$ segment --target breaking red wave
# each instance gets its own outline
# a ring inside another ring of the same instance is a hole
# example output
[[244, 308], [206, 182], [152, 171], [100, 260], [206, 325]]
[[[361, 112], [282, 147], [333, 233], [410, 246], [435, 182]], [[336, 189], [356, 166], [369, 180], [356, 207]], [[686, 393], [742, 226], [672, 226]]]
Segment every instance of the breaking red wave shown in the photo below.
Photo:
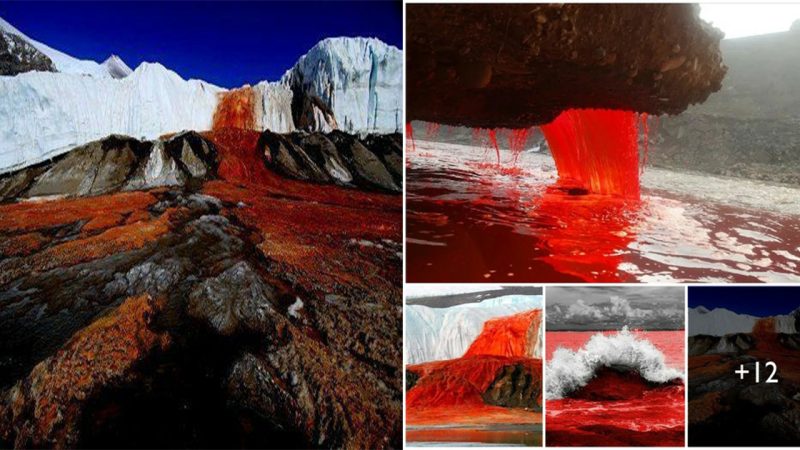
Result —
[[214, 114], [212, 129], [216, 130], [224, 128], [235, 128], [239, 129], [252, 130], [256, 129], [256, 119], [255, 115], [256, 95], [254, 91], [250, 86], [220, 93], [220, 101]]
[[[588, 384], [573, 392], [566, 398], [547, 401], [547, 444], [555, 446], [683, 446], [685, 425], [684, 414], [684, 397], [685, 387], [683, 381], [679, 378], [661, 384], [648, 381], [635, 371], [626, 371], [620, 368], [600, 368]], [[668, 366], [682, 369], [684, 357], [684, 330], [671, 331], [635, 331], [636, 336], [648, 340], [664, 354]], [[547, 351], [548, 361], [557, 348], [576, 350], [584, 346], [591, 336], [599, 332], [547, 332]], [[603, 334], [616, 334], [616, 331], [607, 331]]]
[[534, 354], [535, 348], [538, 343], [538, 331], [541, 325], [541, 310], [533, 310], [506, 317], [492, 319], [486, 322], [482, 331], [468, 349], [464, 356], [489, 355], [512, 357], [530, 357]]
[[583, 188], [593, 193], [615, 195], [632, 198], [638, 198], [640, 194], [639, 174], [638, 136], [636, 123], [637, 117], [635, 112], [613, 110], [573, 109], [564, 111], [552, 122], [540, 127], [547, 140], [558, 170], [560, 183], [565, 186]]

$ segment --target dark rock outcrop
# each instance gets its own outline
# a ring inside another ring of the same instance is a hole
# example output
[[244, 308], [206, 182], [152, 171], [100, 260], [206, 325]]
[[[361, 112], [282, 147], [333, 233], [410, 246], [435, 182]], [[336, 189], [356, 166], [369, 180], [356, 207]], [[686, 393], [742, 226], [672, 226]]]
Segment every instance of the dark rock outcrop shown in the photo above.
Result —
[[184, 132], [164, 141], [142, 141], [125, 136], [114, 135], [76, 148], [51, 160], [7, 174], [0, 175], [0, 201], [13, 199], [55, 195], [66, 196], [90, 196], [126, 190], [144, 189], [163, 186], [176, 186], [212, 178], [216, 175], [217, 157], [214, 144], [193, 132]]
[[[334, 131], [326, 135], [336, 146], [339, 153], [354, 176], [355, 183], [362, 186], [368, 186], [394, 192], [401, 192], [402, 188], [394, 180], [389, 170], [378, 156], [369, 149], [355, 136], [339, 131]], [[381, 152], [385, 151], [393, 155], [392, 148], [384, 148]]]
[[333, 183], [345, 186], [355, 186], [366, 189], [398, 193], [402, 191], [402, 148], [397, 138], [391, 135], [366, 137], [363, 141], [357, 136], [338, 131], [334, 131], [329, 134], [300, 132], [282, 135], [266, 131], [261, 136], [258, 146], [264, 149], [268, 166], [284, 175], [292, 178], [320, 183]]
[[419, 374], [415, 372], [410, 370], [406, 370], [406, 384], [405, 388], [406, 390], [407, 391], [413, 388], [419, 380], [420, 376]]
[[407, 120], [421, 120], [445, 124], [489, 128], [525, 128], [551, 121], [563, 110], [571, 108], [602, 108], [631, 110], [653, 114], [678, 114], [692, 104], [702, 102], [712, 93], [719, 90], [726, 70], [719, 49], [722, 33], [699, 18], [699, 6], [689, 4], [508, 4], [494, 5], [466, 4], [416, 4], [407, 6]]
[[27, 42], [18, 36], [4, 31], [0, 29], [0, 76], [11, 76], [30, 71], [45, 71], [56, 72], [54, 64], [49, 58]]
[[721, 354], [725, 353], [740, 354], [745, 352], [755, 347], [756, 341], [752, 335], [747, 333], [739, 333], [723, 336], [715, 336], [701, 335], [689, 336], [688, 341], [688, 351], [690, 356], [709, 354]]
[[505, 407], [519, 407], [537, 410], [541, 410], [541, 396], [542, 388], [540, 375], [533, 374], [530, 367], [522, 364], [504, 366], [489, 387], [482, 395], [486, 404]]

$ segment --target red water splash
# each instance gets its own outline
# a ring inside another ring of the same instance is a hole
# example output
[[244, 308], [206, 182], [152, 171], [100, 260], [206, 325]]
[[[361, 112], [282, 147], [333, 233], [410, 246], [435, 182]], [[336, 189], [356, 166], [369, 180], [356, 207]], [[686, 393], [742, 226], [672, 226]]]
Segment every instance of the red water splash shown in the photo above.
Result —
[[532, 130], [531, 128], [526, 128], [522, 129], [512, 129], [508, 137], [509, 147], [513, 155], [513, 164], [516, 165], [521, 154], [524, 150], [528, 139]]
[[497, 165], [499, 168], [500, 164], [500, 156], [498, 144], [497, 142], [496, 131], [495, 129], [491, 129], [489, 130], [488, 131], [488, 137], [492, 146], [494, 147], [496, 153], [497, 159]]
[[406, 123], [406, 135], [407, 139], [410, 143], [410, 144], [409, 148], [411, 152], [415, 151], [415, 147], [413, 133], [413, 126], [411, 122]]
[[221, 94], [220, 101], [214, 113], [212, 129], [217, 130], [224, 128], [233, 128], [249, 130], [256, 130], [255, 109], [255, 92], [249, 87], [244, 88], [228, 91]]
[[559, 173], [559, 181], [563, 185], [585, 189], [592, 193], [612, 195], [638, 199], [640, 193], [639, 176], [639, 160], [637, 140], [636, 113], [627, 111], [607, 110], [565, 110], [554, 121], [541, 127], [549, 145]]

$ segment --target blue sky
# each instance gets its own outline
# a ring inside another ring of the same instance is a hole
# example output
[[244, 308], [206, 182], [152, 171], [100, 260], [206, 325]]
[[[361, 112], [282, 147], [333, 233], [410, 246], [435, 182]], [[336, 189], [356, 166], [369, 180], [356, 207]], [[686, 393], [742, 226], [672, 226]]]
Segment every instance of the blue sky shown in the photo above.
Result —
[[720, 307], [736, 312], [762, 317], [789, 313], [800, 306], [800, 287], [748, 286], [693, 287], [689, 288], [688, 302], [690, 307], [704, 306], [709, 309]]
[[177, 1], [169, 2], [11, 2], [1, 1], [0, 16], [30, 37], [80, 59], [90, 59], [101, 62], [114, 52], [133, 68], [143, 61], [158, 62], [175, 71], [185, 78], [199, 78], [224, 87], [234, 87], [264, 80], [275, 81], [315, 44], [326, 37], [349, 36], [376, 37], [398, 48], [402, 48], [402, 3], [393, 1], [321, 2], [204, 2]]

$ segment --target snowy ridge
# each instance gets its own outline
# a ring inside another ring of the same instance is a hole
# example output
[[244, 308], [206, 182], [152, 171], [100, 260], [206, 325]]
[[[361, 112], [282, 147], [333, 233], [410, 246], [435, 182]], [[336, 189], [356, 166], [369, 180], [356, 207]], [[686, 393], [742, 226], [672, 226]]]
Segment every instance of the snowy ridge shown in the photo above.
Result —
[[0, 17], [0, 28], [9, 33], [17, 35], [45, 55], [49, 57], [58, 71], [64, 73], [90, 75], [95, 77], [106, 78], [112, 77], [107, 67], [94, 61], [77, 59], [30, 38], [18, 30]]
[[625, 327], [615, 335], [594, 334], [581, 349], [574, 351], [564, 348], [559, 348], [555, 350], [550, 361], [547, 365], [547, 374], [545, 390], [546, 399], [551, 400], [563, 398], [573, 392], [587, 385], [599, 369], [612, 366], [629, 368], [636, 371], [645, 380], [655, 383], [665, 383], [678, 378], [682, 378], [682, 372], [667, 366], [664, 354], [649, 341], [637, 337]]
[[[716, 308], [711, 310], [701, 306], [696, 308], [689, 308], [689, 336], [699, 335], [722, 336], [738, 333], [751, 333], [755, 324], [761, 318], [745, 314], [738, 314], [724, 308]], [[778, 315], [773, 317], [775, 321], [775, 332], [793, 334], [797, 332], [795, 326], [796, 318], [792, 315]]]
[[103, 65], [112, 78], [118, 79], [126, 77], [132, 73], [133, 71], [123, 60], [116, 55], [112, 55], [101, 64]]
[[305, 92], [318, 97], [332, 109], [340, 129], [350, 132], [395, 132], [402, 129], [402, 51], [375, 38], [341, 38], [325, 38], [298, 60], [295, 66], [284, 75], [281, 81], [288, 85], [300, 84]]
[[[407, 364], [415, 364], [432, 361], [452, 359], [461, 357], [482, 331], [486, 321], [493, 318], [507, 316], [534, 309], [542, 309], [542, 299], [540, 295], [509, 295], [489, 299], [476, 303], [469, 303], [446, 308], [433, 308], [422, 305], [406, 305], [406, 342]], [[541, 356], [541, 335], [535, 347]]]

